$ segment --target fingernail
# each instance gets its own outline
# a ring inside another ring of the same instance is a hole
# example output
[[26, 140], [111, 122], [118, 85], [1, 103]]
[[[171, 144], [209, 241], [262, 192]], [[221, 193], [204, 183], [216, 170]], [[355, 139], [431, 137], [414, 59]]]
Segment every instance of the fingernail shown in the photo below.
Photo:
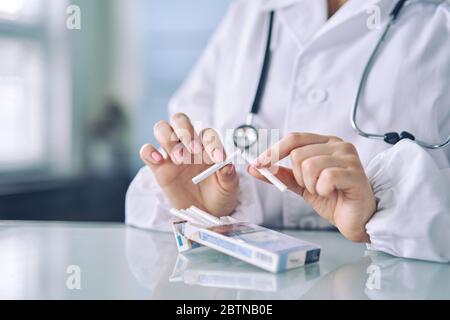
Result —
[[257, 159], [255, 164], [254, 164], [256, 168], [260, 168], [269, 165], [271, 162], [271, 158], [268, 156], [264, 156]]
[[259, 160], [260, 159], [255, 159], [251, 165], [249, 166], [254, 167], [256, 168], [260, 166], [261, 164]]
[[157, 152], [153, 152], [151, 155], [152, 159], [156, 162], [158, 163], [162, 161], [163, 159], [161, 155]]
[[224, 156], [223, 151], [222, 151], [218, 149], [214, 149], [212, 153], [213, 160], [218, 163], [223, 162], [224, 160]]
[[202, 148], [200, 144], [197, 140], [192, 140], [190, 143], [190, 149], [191, 153], [197, 154], [201, 152], [202, 150]]
[[183, 162], [184, 158], [184, 152], [182, 148], [178, 150], [173, 153], [176, 163], [177, 162], [181, 164]]
[[227, 176], [231, 176], [235, 173], [235, 169], [234, 165], [229, 165], [231, 166], [227, 169], [226, 174]]

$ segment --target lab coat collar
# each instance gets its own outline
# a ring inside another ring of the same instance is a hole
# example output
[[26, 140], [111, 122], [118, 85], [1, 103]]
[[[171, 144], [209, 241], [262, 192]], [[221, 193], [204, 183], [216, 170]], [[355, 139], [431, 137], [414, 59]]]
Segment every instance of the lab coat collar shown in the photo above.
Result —
[[370, 8], [377, 6], [381, 9], [387, 7], [394, 7], [399, 0], [348, 0], [346, 4], [342, 8], [342, 10], [339, 10], [332, 18], [336, 17], [335, 21], [336, 20], [340, 20], [347, 19], [351, 17], [367, 11]]
[[[297, 3], [303, 7], [292, 19], [287, 18], [286, 22], [290, 28], [297, 40], [299, 48], [311, 47], [307, 44], [313, 44], [312, 47], [320, 43], [319, 39], [324, 35], [360, 15], [369, 13], [368, 9], [377, 6], [381, 11], [381, 16], [382, 22], [387, 17], [390, 10], [394, 7], [398, 0], [350, 0], [331, 18], [327, 19], [327, 0], [291, 0], [290, 4]], [[304, 37], [305, 32], [305, 28], [311, 28], [317, 30], [311, 37]], [[274, 8], [275, 4], [278, 0], [265, 0], [267, 4], [271, 4], [270, 8]], [[312, 15], [307, 13], [315, 10], [316, 14]], [[312, 7], [316, 8], [313, 10], [307, 9]], [[322, 11], [322, 15], [317, 13]], [[284, 2], [289, 0], [280, 0]], [[299, 14], [302, 18], [298, 18]], [[287, 7], [281, 10], [287, 9]], [[305, 14], [310, 16], [305, 16]]]
[[[306, 0], [262, 0], [263, 2], [261, 8], [264, 11], [272, 11], [280, 9], [285, 8], [294, 4]], [[312, 1], [316, 1], [318, 0], [314, 0]]]
[[[342, 18], [347, 18], [356, 14], [358, 14], [372, 6], [376, 5], [381, 2], [394, 4], [399, 0], [348, 0], [346, 4], [342, 7], [346, 9], [341, 11], [345, 11], [344, 15], [338, 12], [335, 16], [338, 16], [342, 21]], [[310, 4], [316, 4], [320, 1], [327, 1], [325, 0], [258, 0], [262, 2], [261, 9], [264, 11], [270, 11], [282, 9], [301, 2], [307, 2]], [[441, 2], [444, 0], [427, 0], [433, 2]], [[333, 18], [335, 20], [339, 20]]]
[[[305, 2], [327, 1], [325, 0], [258, 0], [263, 2], [261, 8], [262, 10], [267, 11], [282, 9], [297, 3], [300, 2]], [[379, 2], [384, 0], [350, 0], [343, 6], [351, 6], [351, 13], [358, 13], [365, 9], [369, 6], [374, 5]], [[395, 0], [389, 0], [387, 1], [395, 2]], [[436, 0], [441, 1], [443, 0]]]
[[362, 14], [369, 14], [369, 9], [374, 7], [378, 7], [381, 12], [381, 19], [384, 20], [399, 0], [349, 0], [335, 15], [331, 17], [321, 30], [314, 36], [314, 40], [320, 37], [324, 34], [351, 19]]

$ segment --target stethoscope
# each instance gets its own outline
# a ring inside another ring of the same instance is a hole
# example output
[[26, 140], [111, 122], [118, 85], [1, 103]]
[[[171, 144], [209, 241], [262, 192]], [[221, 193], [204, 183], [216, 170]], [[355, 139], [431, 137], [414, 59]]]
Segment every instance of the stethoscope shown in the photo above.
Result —
[[[351, 123], [352, 127], [357, 134], [365, 138], [371, 139], [382, 140], [391, 145], [396, 145], [400, 140], [409, 139], [413, 141], [423, 148], [432, 149], [441, 149], [450, 145], [450, 134], [444, 142], [438, 144], [428, 143], [418, 139], [412, 134], [406, 131], [400, 133], [394, 132], [390, 132], [383, 134], [369, 133], [362, 130], [357, 123], [357, 117], [361, 99], [371, 71], [378, 55], [392, 27], [396, 22], [404, 5], [408, 0], [399, 0], [390, 14], [390, 19], [368, 60], [358, 87], [357, 93], [351, 114]], [[258, 143], [258, 131], [253, 124], [255, 116], [259, 113], [262, 99], [266, 85], [271, 59], [271, 45], [275, 12], [271, 10], [269, 18], [269, 29], [265, 51], [264, 59], [261, 73], [255, 96], [250, 113], [247, 116], [245, 124], [240, 126], [234, 130], [233, 137], [234, 143], [237, 148], [244, 151], [249, 149]]]

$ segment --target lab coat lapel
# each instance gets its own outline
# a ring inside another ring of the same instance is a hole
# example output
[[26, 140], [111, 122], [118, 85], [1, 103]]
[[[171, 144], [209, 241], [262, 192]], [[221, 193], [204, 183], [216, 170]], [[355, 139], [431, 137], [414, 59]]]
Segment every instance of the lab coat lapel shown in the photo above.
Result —
[[368, 24], [373, 13], [369, 8], [379, 8], [380, 20], [382, 26], [388, 18], [390, 12], [395, 4], [395, 0], [374, 0], [370, 1], [354, 0], [349, 2], [331, 18], [326, 22], [323, 26], [311, 39], [307, 44], [304, 51], [301, 53], [306, 54], [318, 51], [335, 46], [339, 46], [345, 43], [354, 42], [357, 38], [365, 35], [369, 32], [378, 32], [378, 30], [371, 28]]
[[[321, 44], [327, 46], [331, 45], [330, 41], [340, 43], [349, 37], [354, 38], [355, 34], [368, 32], [367, 22], [372, 12], [368, 9], [376, 7], [380, 9], [380, 14], [381, 22], [385, 21], [396, 2], [393, 0], [351, 0], [345, 5], [332, 17], [328, 20], [328, 8], [326, 0], [299, 0], [295, 6], [291, 7], [284, 7], [281, 11], [281, 18], [295, 38], [300, 50], [311, 50], [321, 48]], [[333, 32], [333, 37], [328, 36]]]
[[327, 20], [327, 4], [326, 0], [317, 0], [313, 1], [309, 0], [298, 1], [294, 6], [286, 7], [278, 11], [278, 15], [280, 22], [292, 36], [299, 49], [302, 49], [310, 40], [323, 26]]

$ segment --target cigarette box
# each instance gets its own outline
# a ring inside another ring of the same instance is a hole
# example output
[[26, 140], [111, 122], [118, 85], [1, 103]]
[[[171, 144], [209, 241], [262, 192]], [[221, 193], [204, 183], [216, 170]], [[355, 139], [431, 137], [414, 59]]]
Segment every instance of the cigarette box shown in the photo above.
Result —
[[185, 252], [199, 249], [203, 246], [216, 250], [271, 272], [276, 273], [299, 267], [319, 261], [321, 249], [316, 245], [260, 226], [231, 219], [227, 223], [220, 225], [208, 227], [193, 223], [180, 221], [173, 224], [173, 227], [179, 252]]

